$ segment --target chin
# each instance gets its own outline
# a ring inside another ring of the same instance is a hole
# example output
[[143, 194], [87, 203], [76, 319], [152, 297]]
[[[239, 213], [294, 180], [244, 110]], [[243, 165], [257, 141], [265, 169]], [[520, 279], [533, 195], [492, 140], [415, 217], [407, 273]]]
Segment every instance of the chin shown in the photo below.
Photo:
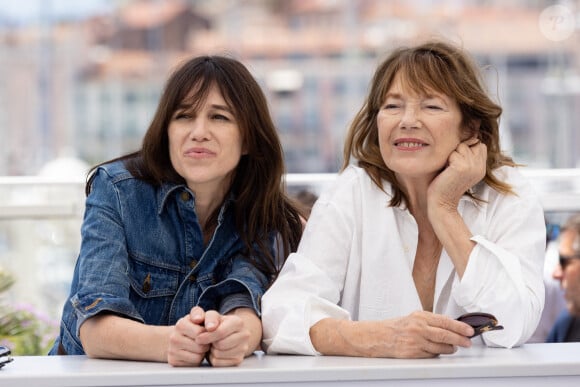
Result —
[[[418, 177], [434, 175], [438, 174], [444, 168], [443, 166], [434, 168], [433, 164], [423, 161], [419, 161], [415, 164], [412, 160], [400, 161], [402, 162], [396, 163], [386, 164], [388, 168], [394, 172], [403, 176], [412, 177]], [[428, 165], [428, 168], [425, 167]]]

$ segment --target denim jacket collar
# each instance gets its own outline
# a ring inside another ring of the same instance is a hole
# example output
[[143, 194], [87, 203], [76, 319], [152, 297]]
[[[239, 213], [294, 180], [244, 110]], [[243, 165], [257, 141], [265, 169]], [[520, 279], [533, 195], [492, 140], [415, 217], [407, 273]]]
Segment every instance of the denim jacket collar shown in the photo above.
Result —
[[180, 188], [184, 188], [188, 191], [190, 190], [183, 184], [163, 183], [157, 192], [157, 212], [159, 216], [162, 213], [168, 198], [171, 193]]
[[[191, 194], [195, 202], [195, 195], [185, 184], [163, 183], [160, 187], [157, 192], [157, 214], [160, 215], [163, 211], [166, 205], [168, 199], [171, 194], [176, 190], [180, 189], [184, 189]], [[222, 221], [226, 210], [229, 206], [235, 199], [234, 193], [230, 191], [220, 210], [218, 217], [218, 223]]]

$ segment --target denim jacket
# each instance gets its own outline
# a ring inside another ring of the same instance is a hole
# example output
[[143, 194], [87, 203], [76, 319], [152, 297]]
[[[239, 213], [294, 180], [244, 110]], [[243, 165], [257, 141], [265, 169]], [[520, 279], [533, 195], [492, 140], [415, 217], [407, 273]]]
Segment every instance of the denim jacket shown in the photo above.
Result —
[[120, 161], [98, 167], [93, 180], [91, 193], [87, 197], [83, 224], [81, 229], [82, 239], [80, 252], [75, 268], [69, 297], [64, 306], [59, 336], [49, 354], [85, 354], [78, 336], [80, 327], [85, 320], [102, 312], [117, 314], [150, 325], [173, 325], [190, 311], [193, 306], [199, 305], [205, 310], [217, 310], [223, 314], [238, 307], [250, 307], [260, 316], [260, 299], [268, 284], [269, 277], [256, 268], [243, 254], [246, 249], [235, 227], [233, 216], [234, 199], [230, 196], [220, 210], [216, 229], [208, 245], [204, 246], [202, 231], [195, 210], [195, 196], [185, 185], [166, 184], [156, 187], [134, 178]]

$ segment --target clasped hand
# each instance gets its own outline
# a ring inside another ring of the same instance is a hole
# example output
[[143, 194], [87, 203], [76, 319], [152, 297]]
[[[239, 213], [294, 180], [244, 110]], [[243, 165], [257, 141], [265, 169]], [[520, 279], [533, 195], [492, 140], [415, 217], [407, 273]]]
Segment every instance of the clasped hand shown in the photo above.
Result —
[[205, 311], [199, 307], [193, 307], [189, 314], [179, 319], [169, 337], [168, 356], [168, 363], [174, 366], [199, 366], [206, 357], [212, 366], [233, 366], [241, 363], [249, 349], [249, 342], [250, 334], [243, 321], [238, 315], [222, 315], [215, 311]]

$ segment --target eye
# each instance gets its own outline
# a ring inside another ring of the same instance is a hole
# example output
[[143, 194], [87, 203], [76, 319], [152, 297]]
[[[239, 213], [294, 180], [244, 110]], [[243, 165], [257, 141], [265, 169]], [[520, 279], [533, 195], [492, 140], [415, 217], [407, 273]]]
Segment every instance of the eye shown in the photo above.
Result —
[[192, 117], [192, 115], [186, 112], [180, 111], [175, 113], [173, 119], [176, 120], [184, 120], [191, 119]]
[[446, 105], [443, 99], [438, 97], [431, 97], [429, 98], [425, 98], [422, 102], [422, 106], [426, 109], [430, 110], [437, 111], [445, 110]]
[[212, 114], [211, 117], [212, 119], [217, 120], [230, 121], [230, 118], [222, 114], [215, 113], [217, 114]]
[[385, 107], [383, 108], [388, 109], [394, 109], [399, 107], [399, 105], [395, 104], [391, 104], [393, 103], [385, 105]]
[[383, 105], [382, 109], [384, 110], [391, 111], [396, 111], [400, 109], [404, 108], [405, 102], [403, 99], [398, 96], [391, 95], [387, 95], [385, 99], [383, 101]]

